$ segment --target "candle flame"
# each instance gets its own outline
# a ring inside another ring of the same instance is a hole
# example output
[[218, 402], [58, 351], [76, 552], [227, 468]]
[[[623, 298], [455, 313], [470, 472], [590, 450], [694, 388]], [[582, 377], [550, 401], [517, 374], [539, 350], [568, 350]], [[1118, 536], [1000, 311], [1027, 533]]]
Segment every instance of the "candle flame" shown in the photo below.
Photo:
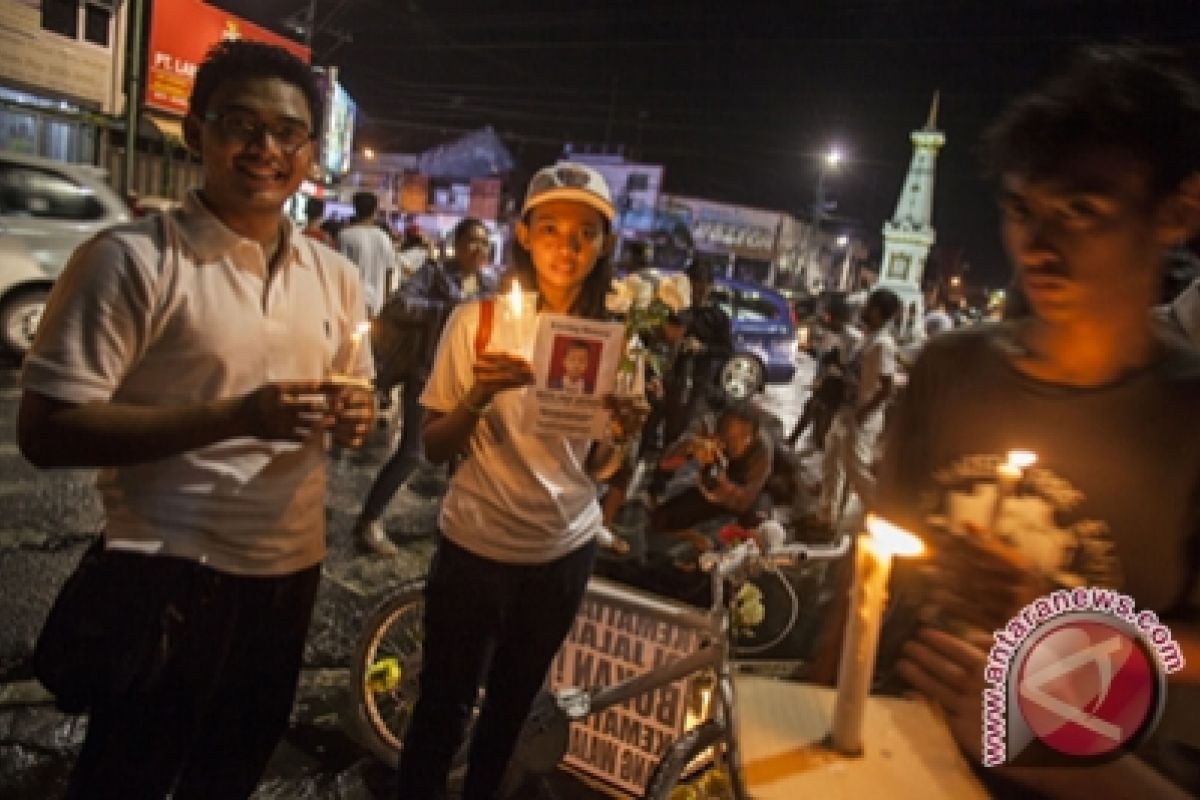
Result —
[[1037, 455], [1031, 451], [1019, 450], [1012, 450], [1007, 453], [1007, 464], [1017, 469], [1025, 469], [1037, 462]]
[[522, 310], [523, 297], [522, 288], [518, 280], [514, 279], [511, 287], [509, 300], [513, 315], [517, 317], [521, 316]]
[[880, 517], [873, 515], [868, 515], [866, 525], [867, 529], [874, 541], [882, 551], [889, 555], [902, 556], [914, 556], [922, 554], [925, 548], [921, 539], [906, 530], [895, 525]]

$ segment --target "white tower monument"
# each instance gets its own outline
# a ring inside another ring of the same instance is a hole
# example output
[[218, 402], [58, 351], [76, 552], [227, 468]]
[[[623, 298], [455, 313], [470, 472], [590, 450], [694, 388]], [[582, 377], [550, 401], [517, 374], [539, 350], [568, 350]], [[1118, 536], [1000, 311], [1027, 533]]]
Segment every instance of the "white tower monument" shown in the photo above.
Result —
[[884, 245], [880, 277], [876, 288], [888, 288], [897, 294], [903, 303], [897, 323], [901, 339], [920, 338], [923, 334], [924, 307], [921, 283], [929, 250], [937, 238], [931, 223], [937, 155], [945, 140], [944, 134], [937, 129], [939, 94], [934, 93], [928, 119], [924, 127], [910, 133], [914, 149], [907, 176], [892, 219], [883, 225]]

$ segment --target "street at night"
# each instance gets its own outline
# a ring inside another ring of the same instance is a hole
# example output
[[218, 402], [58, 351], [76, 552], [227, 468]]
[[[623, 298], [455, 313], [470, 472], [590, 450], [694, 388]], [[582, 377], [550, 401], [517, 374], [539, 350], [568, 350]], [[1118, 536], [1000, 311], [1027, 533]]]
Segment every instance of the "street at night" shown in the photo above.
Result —
[[469, 0], [0, 0], [0, 797], [4, 800], [955, 800], [1200, 798], [1200, 0], [909, 0], [482, 3]]
[[[361, 452], [334, 461], [327, 507], [329, 555], [325, 563], [320, 594], [304, 657], [304, 667], [292, 722], [253, 798], [257, 800], [370, 800], [394, 796], [394, 774], [355, 742], [347, 725], [349, 659], [365, 615], [395, 587], [424, 574], [432, 551], [440, 479], [430, 478], [400, 492], [388, 510], [387, 528], [401, 544], [402, 556], [390, 560], [357, 552], [348, 531], [378, 465], [387, 455], [387, 431], [381, 429]], [[0, 654], [0, 793], [7, 800], [43, 800], [60, 795], [86, 728], [85, 718], [62, 715], [54, 709], [52, 699], [31, 676], [30, 658], [36, 634], [61, 584], [101, 524], [101, 511], [89, 471], [51, 472], [34, 470], [17, 451], [13, 436], [19, 392], [16, 386], [16, 366], [8, 361], [0, 374], [0, 517]], [[788, 425], [795, 421], [812, 370], [803, 362], [794, 385], [770, 387], [766, 404]], [[608, 796], [562, 772], [547, 778], [540, 793], [528, 800], [586, 800]]]

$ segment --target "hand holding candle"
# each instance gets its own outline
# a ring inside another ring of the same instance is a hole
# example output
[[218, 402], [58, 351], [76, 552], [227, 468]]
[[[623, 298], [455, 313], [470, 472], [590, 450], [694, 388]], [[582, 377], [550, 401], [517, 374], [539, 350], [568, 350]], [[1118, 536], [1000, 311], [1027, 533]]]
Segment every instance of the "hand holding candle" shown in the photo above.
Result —
[[920, 539], [881, 518], [868, 515], [867, 534], [858, 536], [855, 559], [855, 569], [838, 676], [831, 737], [834, 748], [845, 755], [857, 755], [862, 753], [862, 728], [867, 700], [870, 690], [893, 555], [914, 556], [923, 552], [924, 547]]
[[366, 321], [362, 321], [356, 326], [354, 331], [351, 336], [351, 342], [349, 352], [343, 368], [339, 374], [344, 377], [354, 374], [356, 369], [358, 354], [362, 345], [362, 341], [370, 331], [370, 323]]
[[363, 340], [370, 332], [370, 322], [363, 321], [358, 323], [350, 338], [350, 346], [342, 370], [331, 375], [324, 381], [323, 388], [327, 410], [332, 419], [331, 431], [332, 439], [337, 445], [347, 447], [358, 447], [363, 444], [375, 415], [373, 389], [370, 379], [356, 374]]

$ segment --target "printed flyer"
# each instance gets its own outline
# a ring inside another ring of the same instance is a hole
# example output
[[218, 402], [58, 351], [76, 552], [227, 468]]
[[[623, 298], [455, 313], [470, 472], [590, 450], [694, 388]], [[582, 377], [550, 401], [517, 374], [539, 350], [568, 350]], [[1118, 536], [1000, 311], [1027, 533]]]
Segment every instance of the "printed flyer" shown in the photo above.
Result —
[[624, 327], [618, 323], [601, 322], [563, 315], [539, 314], [532, 364], [535, 374], [533, 421], [537, 434], [594, 439], [603, 436], [610, 414], [604, 405], [604, 397], [613, 392], [623, 341]]

